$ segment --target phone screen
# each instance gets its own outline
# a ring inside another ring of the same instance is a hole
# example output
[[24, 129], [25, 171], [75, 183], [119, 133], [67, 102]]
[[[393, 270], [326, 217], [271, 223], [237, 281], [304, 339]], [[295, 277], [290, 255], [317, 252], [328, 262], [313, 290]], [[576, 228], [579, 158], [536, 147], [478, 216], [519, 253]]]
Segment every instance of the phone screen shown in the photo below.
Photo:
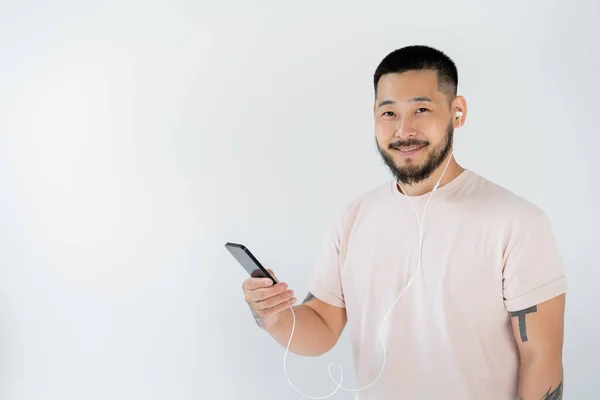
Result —
[[238, 262], [248, 273], [251, 277], [260, 278], [266, 277], [271, 279], [275, 284], [276, 282], [264, 268], [256, 258], [252, 254], [246, 247], [240, 244], [232, 243], [227, 243], [225, 246], [228, 250]]

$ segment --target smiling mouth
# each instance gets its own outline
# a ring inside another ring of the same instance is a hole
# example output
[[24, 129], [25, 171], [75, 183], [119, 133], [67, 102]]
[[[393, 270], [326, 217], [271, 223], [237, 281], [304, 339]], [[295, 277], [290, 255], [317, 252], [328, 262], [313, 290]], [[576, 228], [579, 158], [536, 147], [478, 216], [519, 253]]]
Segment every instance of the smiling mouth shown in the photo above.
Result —
[[411, 155], [415, 153], [426, 146], [426, 145], [423, 144], [421, 145], [404, 146], [398, 147], [393, 147], [393, 149], [404, 155]]

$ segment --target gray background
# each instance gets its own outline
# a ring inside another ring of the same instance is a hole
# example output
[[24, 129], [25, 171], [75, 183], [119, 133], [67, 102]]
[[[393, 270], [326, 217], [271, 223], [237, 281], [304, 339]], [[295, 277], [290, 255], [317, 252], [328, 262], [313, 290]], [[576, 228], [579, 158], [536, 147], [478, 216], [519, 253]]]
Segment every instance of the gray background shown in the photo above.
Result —
[[[598, 246], [598, 133], [599, 6], [597, 1], [416, 2], [307, 2], [288, 4], [119, 0], [98, 2], [54, 1], [0, 1], [0, 398], [26, 400], [119, 399], [292, 399], [301, 398], [289, 387], [282, 370], [284, 350], [256, 327], [242, 296], [241, 283], [247, 276], [222, 246], [227, 241], [243, 242], [303, 298], [325, 223], [349, 199], [390, 178], [374, 148], [372, 116], [372, 74], [383, 55], [407, 44], [429, 44], [444, 50], [459, 64], [460, 92], [469, 101], [467, 124], [456, 133], [456, 156], [460, 163], [543, 207], [552, 220], [567, 269], [569, 286], [564, 355], [567, 400], [596, 399], [599, 379]], [[344, 366], [345, 384], [352, 387], [354, 374], [346, 334], [333, 352], [318, 358], [289, 357], [288, 370], [296, 386], [312, 396], [326, 395], [334, 386], [326, 372], [329, 361], [339, 361]], [[352, 394], [340, 392], [333, 399], [350, 399]]]

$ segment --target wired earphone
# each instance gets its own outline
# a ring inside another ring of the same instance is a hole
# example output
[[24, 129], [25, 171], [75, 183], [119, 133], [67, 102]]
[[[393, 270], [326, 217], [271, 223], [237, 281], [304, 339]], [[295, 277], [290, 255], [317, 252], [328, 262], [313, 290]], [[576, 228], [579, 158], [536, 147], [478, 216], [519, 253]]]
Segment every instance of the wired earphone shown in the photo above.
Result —
[[[421, 259], [422, 255], [423, 235], [423, 223], [427, 208], [432, 197], [444, 176], [453, 154], [452, 150], [441, 175], [428, 197], [424, 207], [422, 216], [420, 217], [410, 198], [398, 180], [396, 182], [401, 188], [414, 211], [418, 221], [419, 227], [419, 246], [417, 268], [404, 288], [397, 297], [385, 315], [381, 324], [380, 333], [380, 338], [383, 349], [383, 360], [381, 369], [378, 375], [373, 382], [366, 386], [356, 389], [350, 389], [342, 386], [343, 376], [343, 371], [341, 365], [336, 362], [330, 362], [328, 369], [330, 378], [337, 386], [334, 391], [325, 396], [315, 397], [304, 394], [293, 385], [288, 375], [286, 367], [287, 357], [295, 329], [296, 321], [295, 314], [292, 307], [289, 308], [293, 317], [293, 323], [289, 341], [286, 347], [284, 358], [284, 372], [289, 384], [297, 392], [308, 399], [319, 400], [326, 399], [332, 396], [340, 389], [350, 392], [356, 392], [364, 390], [375, 384], [381, 376], [384, 370], [387, 356], [385, 342], [383, 336], [383, 327], [388, 316], [395, 305], [402, 296], [411, 285], [422, 267]], [[340, 372], [340, 379], [338, 383], [332, 374], [332, 366], [337, 365]], [[464, 113], [457, 111], [455, 115], [459, 118], [457, 127], [460, 127], [460, 119]]]

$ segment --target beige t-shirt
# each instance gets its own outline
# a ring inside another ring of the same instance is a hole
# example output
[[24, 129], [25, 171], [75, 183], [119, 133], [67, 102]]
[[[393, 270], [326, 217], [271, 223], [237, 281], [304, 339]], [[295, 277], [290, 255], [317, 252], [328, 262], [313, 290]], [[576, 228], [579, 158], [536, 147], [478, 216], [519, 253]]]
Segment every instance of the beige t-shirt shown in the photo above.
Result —
[[[412, 284], [392, 309], [383, 330], [387, 351], [387, 360], [383, 374], [373, 386], [356, 394], [356, 399], [399, 400], [515, 400], [518, 392], [518, 350], [511, 326], [509, 312], [524, 309], [550, 299], [567, 291], [561, 258], [546, 214], [538, 207], [470, 170], [466, 170], [434, 193], [424, 217], [422, 267]], [[358, 388], [370, 384], [379, 374], [383, 359], [380, 331], [383, 318], [417, 268], [418, 248], [418, 219], [407, 198], [397, 190], [393, 181], [370, 191], [349, 204], [332, 224], [325, 237], [310, 286], [311, 294], [327, 303], [346, 308]], [[421, 217], [428, 193], [410, 198]]]

